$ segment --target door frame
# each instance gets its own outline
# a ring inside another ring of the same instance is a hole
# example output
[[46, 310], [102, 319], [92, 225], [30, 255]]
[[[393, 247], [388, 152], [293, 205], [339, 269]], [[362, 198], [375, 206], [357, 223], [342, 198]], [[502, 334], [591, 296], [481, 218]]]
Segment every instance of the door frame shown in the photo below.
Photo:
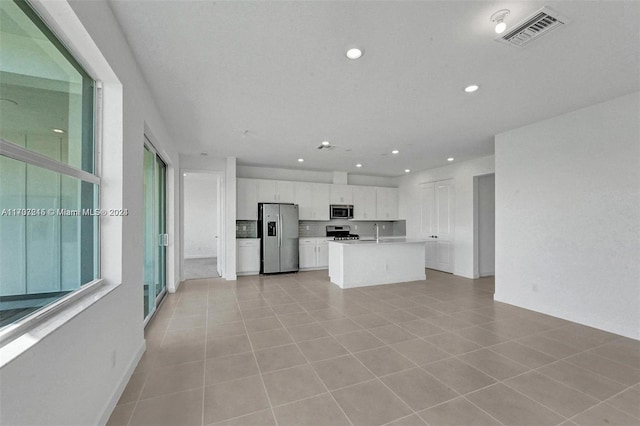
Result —
[[[165, 233], [170, 236], [170, 212], [173, 211], [169, 208], [170, 204], [169, 190], [170, 174], [170, 163], [160, 153], [151, 140], [151, 137], [145, 131], [143, 146], [143, 156], [145, 147], [154, 155], [154, 164], [157, 164], [158, 157], [165, 165], [165, 181], [164, 189], [165, 193], [164, 197], [165, 203], [164, 207], [165, 211]], [[165, 297], [168, 292], [169, 287], [170, 269], [169, 265], [171, 264], [170, 259], [173, 259], [173, 253], [170, 253], [169, 248], [172, 244], [168, 244], [165, 248], [164, 277], [165, 283], [164, 287], [160, 294], [155, 297], [153, 309], [150, 310], [148, 315], [144, 319], [144, 325], [146, 326], [154, 316]], [[154, 190], [154, 205], [158, 204], [157, 194]], [[156, 231], [154, 241], [154, 246], [157, 246], [157, 238], [159, 234]], [[143, 208], [144, 210], [144, 201]], [[144, 238], [143, 245], [144, 247]]]
[[[479, 218], [479, 179], [483, 177], [493, 175], [495, 178], [495, 172], [491, 172], [473, 176], [473, 279], [481, 278], [480, 269], [480, 240], [479, 233], [480, 229]], [[494, 241], [494, 267], [493, 276], [495, 276], [495, 238]], [[495, 180], [494, 182], [494, 198], [495, 196]], [[494, 221], [495, 219], [495, 203], [494, 205]], [[494, 239], [495, 237], [495, 227], [494, 229]], [[491, 276], [490, 274], [485, 276]]]
[[226, 203], [225, 178], [225, 172], [199, 169], [180, 169], [180, 233], [180, 279], [173, 292], [177, 291], [178, 286], [184, 281], [184, 187], [184, 174], [188, 173], [209, 174], [217, 177], [217, 216], [219, 239], [218, 237], [217, 271], [221, 278], [226, 277], [226, 247], [225, 240], [226, 232], [225, 225], [226, 221], [225, 208]]

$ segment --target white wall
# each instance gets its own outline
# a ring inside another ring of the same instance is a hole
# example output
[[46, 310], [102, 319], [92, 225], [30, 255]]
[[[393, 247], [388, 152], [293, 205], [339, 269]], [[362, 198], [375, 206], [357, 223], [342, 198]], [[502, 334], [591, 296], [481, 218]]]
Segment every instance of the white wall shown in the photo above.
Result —
[[[115, 279], [122, 282], [112, 292], [60, 327], [1, 369], [0, 425], [92, 425], [105, 423], [144, 347], [143, 323], [142, 200], [142, 158], [145, 127], [151, 129], [153, 141], [169, 163], [168, 183], [170, 191], [174, 190], [177, 177], [178, 158], [172, 146], [172, 139], [165, 128], [148, 89], [108, 4], [102, 1], [68, 3], [60, 1], [42, 3], [40, 10], [50, 23], [68, 36], [72, 50], [83, 52], [82, 63], [94, 63], [106, 60], [121, 82], [121, 92], [105, 88], [105, 106], [120, 102], [124, 113], [104, 124], [103, 163], [109, 170], [104, 173], [101, 188], [103, 192], [102, 208], [127, 208], [130, 214], [121, 220], [109, 220], [103, 229], [103, 242], [108, 242], [102, 255], [102, 274], [115, 286]], [[177, 218], [174, 213], [176, 198], [170, 193], [170, 232], [176, 233]], [[175, 277], [174, 257], [170, 262], [170, 274]], [[103, 55], [92, 53], [96, 46]]]
[[183, 184], [184, 208], [183, 212], [184, 224], [184, 258], [198, 258], [217, 257], [218, 219], [217, 183], [218, 179], [216, 175], [204, 173], [186, 173]]
[[494, 275], [495, 271], [495, 173], [488, 175], [477, 177], [477, 207], [478, 219], [477, 223], [478, 229], [478, 264], [479, 276], [489, 276]]
[[[443, 167], [415, 173], [398, 178], [399, 183], [400, 201], [399, 212], [401, 218], [406, 219], [407, 237], [420, 237], [420, 207], [419, 184], [447, 179], [454, 179], [455, 191], [455, 213], [454, 274], [470, 278], [476, 278], [478, 274], [474, 274], [474, 247], [476, 234], [474, 227], [474, 176], [494, 173], [494, 156], [488, 156], [477, 159], [453, 164]], [[475, 270], [477, 272], [477, 263], [476, 261]]]
[[496, 300], [549, 314], [637, 339], [640, 335], [640, 94], [635, 93], [511, 131], [496, 135]]
[[[307, 182], [328, 183], [333, 183], [333, 172], [328, 172], [298, 169], [287, 169], [237, 165], [237, 177], [245, 178], [266, 179]], [[398, 187], [395, 178], [354, 174], [348, 174], [348, 184], [353, 185], [391, 187]]]

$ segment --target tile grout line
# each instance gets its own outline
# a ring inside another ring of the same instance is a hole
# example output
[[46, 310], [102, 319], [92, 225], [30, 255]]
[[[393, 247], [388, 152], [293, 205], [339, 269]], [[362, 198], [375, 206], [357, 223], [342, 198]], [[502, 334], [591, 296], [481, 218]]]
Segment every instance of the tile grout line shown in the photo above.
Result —
[[[128, 420], [127, 425], [128, 426], [130, 425], [133, 418], [139, 402], [141, 401], [142, 394], [146, 386], [148, 379], [150, 375], [147, 371], [143, 385], [140, 390], [135, 402], [135, 404], [131, 413]], [[160, 345], [162, 345], [166, 336], [168, 330], [169, 324], [167, 326], [164, 330]], [[171, 311], [170, 320], [173, 318], [173, 313]], [[176, 303], [180, 300], [180, 296], [178, 296], [176, 302]], [[150, 326], [149, 322], [146, 326]], [[153, 321], [153, 318], [150, 320]], [[173, 308], [175, 309], [175, 305]], [[164, 307], [164, 302], [163, 305]], [[145, 351], [146, 353], [146, 348]], [[135, 373], [135, 368], [134, 371]]]
[[273, 418], [276, 426], [278, 426], [278, 421], [275, 415], [275, 413], [271, 399], [269, 395], [262, 375], [262, 371], [257, 359], [253, 345], [249, 336], [249, 334], [244, 316], [241, 311], [240, 313], [250, 347], [252, 355], [258, 371], [258, 375], [263, 387], [263, 391], [267, 399], [268, 404]]
[[[354, 426], [351, 420], [344, 411], [342, 407], [335, 398], [326, 385], [322, 380], [315, 369], [311, 364], [308, 358], [300, 348], [295, 340], [288, 330], [281, 321], [279, 317], [276, 317], [283, 328], [292, 340], [294, 345], [301, 354], [306, 361], [309, 367], [318, 381], [320, 382], [334, 402], [338, 407], [349, 423], [350, 425]], [[297, 402], [296, 400], [291, 402]]]

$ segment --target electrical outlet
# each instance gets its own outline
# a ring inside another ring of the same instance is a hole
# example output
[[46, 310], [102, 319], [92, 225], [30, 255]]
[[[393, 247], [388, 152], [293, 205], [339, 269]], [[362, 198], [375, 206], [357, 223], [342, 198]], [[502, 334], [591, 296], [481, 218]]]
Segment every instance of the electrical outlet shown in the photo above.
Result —
[[359, 229], [358, 228], [358, 225], [354, 225], [355, 230]]
[[306, 225], [305, 228], [307, 231], [310, 229], [308, 225]]
[[382, 229], [386, 229], [386, 225], [384, 223], [382, 226]]
[[246, 225], [243, 225], [242, 228], [243, 231], [246, 231]]

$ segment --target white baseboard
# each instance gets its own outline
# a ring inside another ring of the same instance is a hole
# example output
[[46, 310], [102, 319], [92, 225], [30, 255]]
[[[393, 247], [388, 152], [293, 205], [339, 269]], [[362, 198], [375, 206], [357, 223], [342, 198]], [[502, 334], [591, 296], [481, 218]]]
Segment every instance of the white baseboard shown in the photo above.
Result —
[[144, 339], [141, 345], [135, 355], [128, 367], [123, 378], [121, 379], [120, 383], [114, 392], [111, 398], [108, 402], [98, 423], [100, 425], [106, 425], [116, 405], [128, 383], [135, 369], [143, 355], [146, 349], [146, 342]]

